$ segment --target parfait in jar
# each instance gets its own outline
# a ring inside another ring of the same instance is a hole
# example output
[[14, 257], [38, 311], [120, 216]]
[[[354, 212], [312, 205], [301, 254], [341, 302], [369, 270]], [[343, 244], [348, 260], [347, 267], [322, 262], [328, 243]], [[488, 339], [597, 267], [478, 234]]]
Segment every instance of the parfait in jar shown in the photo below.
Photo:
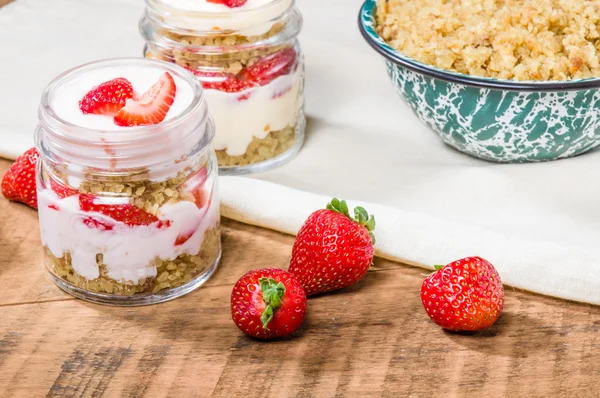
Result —
[[304, 139], [305, 122], [304, 111], [304, 70], [303, 57], [297, 38], [303, 21], [292, 0], [146, 0], [146, 11], [140, 23], [141, 32], [146, 42], [145, 56], [178, 64], [191, 71], [201, 82], [217, 128], [213, 146], [216, 151], [219, 166], [223, 174], [237, 174], [266, 170], [288, 161], [300, 150]]
[[53, 281], [64, 290], [85, 300], [114, 305], [140, 305], [165, 301], [182, 295], [196, 288], [209, 278], [217, 266], [221, 251], [219, 225], [220, 220], [216, 157], [210, 146], [215, 127], [209, 115], [201, 86], [193, 75], [176, 65], [143, 59], [116, 59], [91, 63], [71, 70], [55, 79], [44, 92], [40, 106], [40, 121], [36, 133], [37, 148], [41, 156], [37, 173], [38, 207], [45, 264]]

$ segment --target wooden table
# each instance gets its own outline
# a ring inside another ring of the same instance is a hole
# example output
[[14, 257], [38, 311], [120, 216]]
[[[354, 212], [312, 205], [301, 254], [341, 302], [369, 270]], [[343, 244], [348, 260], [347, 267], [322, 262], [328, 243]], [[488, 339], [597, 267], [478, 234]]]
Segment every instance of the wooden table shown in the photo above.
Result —
[[[245, 271], [266, 266], [287, 267], [293, 240], [291, 236], [223, 220], [224, 255], [220, 267], [209, 283], [187, 296], [161, 305], [125, 309], [89, 304], [66, 295], [51, 283], [42, 266], [36, 211], [0, 198], [0, 397], [170, 397], [211, 396], [224, 397], [441, 396], [540, 396], [597, 396], [600, 379], [600, 308], [553, 299], [507, 289], [505, 311], [493, 329], [471, 336], [446, 333], [431, 323], [420, 305], [419, 290], [424, 271], [379, 259], [365, 278], [354, 287], [310, 300], [304, 326], [293, 337], [267, 343], [246, 338], [230, 319], [229, 299], [232, 285]], [[0, 160], [0, 176], [10, 163]]]

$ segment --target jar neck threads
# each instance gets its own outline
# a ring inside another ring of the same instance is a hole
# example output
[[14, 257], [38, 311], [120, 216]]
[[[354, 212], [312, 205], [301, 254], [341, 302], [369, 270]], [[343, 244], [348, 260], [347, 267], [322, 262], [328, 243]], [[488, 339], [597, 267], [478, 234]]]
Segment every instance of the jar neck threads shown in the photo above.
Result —
[[[157, 41], [155, 37], [149, 37], [152, 32], [166, 31], [179, 36], [202, 36], [209, 37], [244, 36], [249, 37], [248, 44], [243, 46], [243, 50], [249, 47], [270, 45], [270, 42], [281, 42], [295, 38], [301, 30], [302, 20], [299, 12], [294, 6], [294, 0], [276, 0], [258, 7], [246, 9], [234, 9], [228, 12], [203, 12], [173, 8], [162, 0], [146, 0], [146, 10], [140, 22], [140, 31], [147, 40]], [[201, 46], [202, 51], [221, 53], [228, 50], [227, 41], [216, 46], [212, 52], [210, 46]], [[169, 42], [167, 38], [168, 47], [185, 47], [185, 51], [194, 51], [194, 46], [175, 41]], [[268, 34], [275, 25], [281, 25], [285, 27], [274, 37]], [[263, 40], [262, 36], [266, 36]]]

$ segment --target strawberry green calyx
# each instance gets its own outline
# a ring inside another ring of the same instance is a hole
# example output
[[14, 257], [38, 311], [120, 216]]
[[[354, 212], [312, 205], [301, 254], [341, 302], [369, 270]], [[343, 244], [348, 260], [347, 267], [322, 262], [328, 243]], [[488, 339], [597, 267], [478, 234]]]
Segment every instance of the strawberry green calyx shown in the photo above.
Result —
[[372, 240], [373, 244], [375, 244], [375, 237], [373, 232], [376, 224], [374, 215], [369, 215], [367, 211], [362, 207], [356, 207], [354, 210], [354, 217], [350, 216], [348, 206], [345, 200], [341, 200], [334, 198], [326, 205], [326, 209], [337, 212], [344, 215], [353, 221], [363, 226], [368, 230]]
[[278, 282], [272, 278], [263, 278], [265, 277], [259, 279], [259, 283], [262, 291], [263, 300], [267, 306], [263, 312], [260, 318], [264, 329], [268, 329], [268, 325], [273, 318], [276, 311], [281, 307], [283, 298], [285, 291], [285, 287], [282, 282]]
[[437, 271], [443, 268], [444, 267], [446, 266], [444, 265], [434, 265], [434, 269]]

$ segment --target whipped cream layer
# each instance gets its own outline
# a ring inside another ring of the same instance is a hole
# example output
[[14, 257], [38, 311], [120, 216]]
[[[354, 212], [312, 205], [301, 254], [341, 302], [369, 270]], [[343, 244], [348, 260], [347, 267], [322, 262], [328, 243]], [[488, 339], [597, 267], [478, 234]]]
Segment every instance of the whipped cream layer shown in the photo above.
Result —
[[[181, 29], [197, 31], [199, 36], [208, 32], [234, 30], [240, 35], [249, 36], [255, 36], [267, 33], [275, 25], [273, 21], [285, 13], [293, 4], [293, 0], [248, 0], [243, 6], [231, 8], [223, 4], [219, 4], [203, 0], [155, 0], [156, 8], [167, 25]], [[171, 9], [167, 13], [165, 9]]]
[[263, 139], [272, 131], [279, 131], [294, 123], [303, 103], [302, 76], [301, 67], [295, 73], [278, 77], [267, 85], [236, 93], [229, 93], [211, 89], [205, 90], [204, 93], [209, 105], [210, 112], [215, 122], [216, 130], [213, 146], [214, 150], [225, 150], [228, 155], [233, 156], [243, 155], [246, 151], [253, 138]]
[[[79, 194], [61, 199], [50, 189], [40, 190], [38, 194], [38, 203], [42, 243], [58, 258], [62, 258], [68, 251], [71, 255], [71, 264], [75, 272], [90, 280], [98, 278], [100, 273], [96, 260], [96, 253], [102, 253], [109, 277], [119, 282], [141, 283], [145, 278], [157, 276], [157, 270], [154, 264], [155, 257], [165, 260], [173, 260], [182, 254], [196, 255], [200, 250], [206, 231], [216, 227], [219, 219], [218, 189], [215, 182], [210, 202], [200, 209], [193, 202], [183, 201], [173, 204], [161, 206], [159, 218], [164, 221], [169, 220], [170, 226], [158, 228], [156, 224], [147, 226], [128, 226], [97, 212], [83, 212], [79, 206]], [[111, 224], [115, 224], [112, 230], [105, 230], [88, 226], [82, 221], [90, 217]], [[185, 236], [193, 232], [192, 236], [180, 246], [174, 244], [179, 235]]]
[[[79, 107], [79, 101], [93, 88], [103, 83], [119, 77], [125, 78], [131, 82], [135, 95], [141, 95], [156, 83], [161, 75], [168, 70], [152, 65], [145, 66], [135, 65], [124, 65], [122, 66], [108, 66], [95, 69], [66, 81], [54, 90], [50, 101], [50, 105], [55, 114], [64, 120], [74, 125], [91, 129], [107, 131], [127, 129], [131, 127], [122, 127], [115, 124], [111, 116], [88, 114], [84, 114]], [[181, 114], [191, 103], [194, 97], [194, 91], [191, 85], [177, 76], [172, 74], [176, 85], [176, 93], [174, 102], [167, 114], [165, 120], [168, 120]]]

